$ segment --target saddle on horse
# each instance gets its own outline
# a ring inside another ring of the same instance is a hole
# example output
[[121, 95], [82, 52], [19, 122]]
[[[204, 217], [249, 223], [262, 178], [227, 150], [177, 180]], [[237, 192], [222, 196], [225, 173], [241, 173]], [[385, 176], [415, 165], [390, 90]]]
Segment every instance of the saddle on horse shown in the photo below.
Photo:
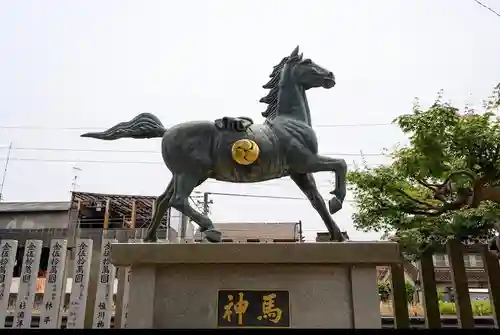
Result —
[[254, 123], [252, 119], [248, 117], [223, 117], [223, 118], [215, 120], [214, 122], [217, 128], [221, 129], [222, 130], [230, 130], [238, 132], [244, 132]]

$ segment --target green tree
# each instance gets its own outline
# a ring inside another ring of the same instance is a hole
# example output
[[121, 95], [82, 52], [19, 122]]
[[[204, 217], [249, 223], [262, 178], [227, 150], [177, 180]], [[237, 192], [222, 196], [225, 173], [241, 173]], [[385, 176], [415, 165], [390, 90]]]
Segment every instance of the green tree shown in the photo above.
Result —
[[407, 299], [408, 304], [409, 303], [413, 303], [415, 298], [415, 290], [416, 292], [414, 285], [408, 281], [405, 281], [405, 287]]
[[389, 300], [391, 294], [391, 290], [390, 285], [388, 282], [380, 282], [380, 280], [377, 284], [378, 293], [381, 301], [385, 302]]
[[494, 112], [500, 105], [500, 83], [484, 106], [484, 111], [480, 113], [470, 109], [460, 112], [458, 108], [442, 101], [442, 92], [434, 104], [425, 110], [415, 103], [411, 114], [400, 116], [394, 121], [409, 138], [409, 146], [395, 148], [389, 155], [392, 159], [392, 164], [373, 168], [366, 167], [348, 173], [348, 181], [356, 203], [357, 211], [353, 216], [355, 227], [360, 230], [382, 232], [403, 244], [408, 252], [417, 254], [428, 245], [442, 243], [451, 238], [458, 238], [463, 241], [490, 238], [495, 224], [500, 216], [500, 119], [495, 116]]
[[[389, 282], [383, 282], [379, 281], [377, 284], [378, 293], [381, 301], [385, 302], [389, 300], [391, 296], [392, 292], [391, 286]], [[408, 281], [405, 281], [405, 286], [407, 298], [407, 302], [410, 303], [414, 303], [415, 288], [413, 284]]]

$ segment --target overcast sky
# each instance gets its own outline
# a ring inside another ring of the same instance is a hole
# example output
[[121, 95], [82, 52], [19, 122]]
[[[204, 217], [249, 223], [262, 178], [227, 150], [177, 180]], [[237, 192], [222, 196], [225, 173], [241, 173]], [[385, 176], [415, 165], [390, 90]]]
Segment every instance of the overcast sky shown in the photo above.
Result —
[[[126, 139], [110, 142], [78, 138], [88, 128], [105, 128], [145, 112], [154, 113], [167, 125], [198, 119], [213, 120], [222, 116], [250, 116], [257, 122], [263, 121], [260, 115], [266, 106], [257, 102], [267, 92], [260, 87], [266, 83], [273, 66], [299, 45], [305, 56], [336, 73], [337, 86], [331, 90], [315, 89], [307, 92], [321, 153], [335, 154], [351, 163], [361, 163], [360, 151], [364, 153], [369, 164], [387, 163], [387, 159], [377, 154], [406, 139], [397, 128], [388, 124], [398, 115], [410, 112], [414, 97], [418, 96], [425, 105], [433, 101], [438, 90], [444, 89], [447, 98], [457, 105], [479, 105], [500, 78], [500, 18], [471, 0], [327, 0], [323, 1], [265, 0], [186, 0], [180, 1], [154, 0], [132, 1], [120, 0], [54, 1], [0, 0], [0, 153], [2, 170], [10, 141], [14, 146], [3, 190], [5, 201], [52, 201], [69, 199], [74, 165], [79, 168], [78, 190], [107, 193], [157, 195], [163, 192], [171, 175], [161, 162], [160, 139], [142, 140]], [[313, 237], [316, 231], [326, 231], [322, 222], [307, 200], [276, 200], [213, 196], [212, 218], [215, 222], [302, 221], [308, 237]], [[296, 197], [304, 197], [289, 179], [251, 185], [239, 185], [209, 181], [197, 189], [203, 191]], [[347, 229], [352, 239], [376, 239], [378, 234], [356, 232], [352, 226], [353, 203], [348, 203], [334, 218], [342, 228]], [[324, 173], [315, 175], [323, 195], [328, 196], [332, 175]], [[500, 1], [484, 0], [489, 5], [500, 11]], [[74, 149], [110, 150], [106, 152], [79, 152]], [[114, 150], [141, 150], [152, 152], [124, 153]]]

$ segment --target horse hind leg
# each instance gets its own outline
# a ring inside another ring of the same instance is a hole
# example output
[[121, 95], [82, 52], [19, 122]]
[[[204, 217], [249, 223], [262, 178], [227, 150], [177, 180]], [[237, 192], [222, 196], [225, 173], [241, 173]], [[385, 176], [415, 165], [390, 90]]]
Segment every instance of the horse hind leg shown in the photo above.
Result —
[[169, 206], [168, 205], [172, 196], [174, 192], [174, 183], [172, 178], [167, 187], [165, 191], [156, 199], [153, 213], [153, 217], [148, 229], [144, 242], [157, 242], [157, 237], [156, 232], [159, 227], [164, 216]]
[[195, 188], [206, 180], [206, 178], [198, 178], [188, 174], [179, 174], [174, 176], [174, 193], [170, 201], [169, 205], [187, 216], [200, 226], [200, 232], [204, 232], [206, 237], [209, 242], [220, 242], [222, 238], [221, 233], [217, 230], [215, 228], [210, 218], [206, 215], [200, 213], [189, 205], [189, 196]]

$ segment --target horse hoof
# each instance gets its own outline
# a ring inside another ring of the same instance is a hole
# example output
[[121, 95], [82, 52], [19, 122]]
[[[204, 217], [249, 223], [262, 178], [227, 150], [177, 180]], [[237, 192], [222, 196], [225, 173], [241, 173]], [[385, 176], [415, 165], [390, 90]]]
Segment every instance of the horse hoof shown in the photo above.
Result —
[[216, 243], [221, 242], [222, 238], [222, 236], [221, 232], [215, 229], [209, 229], [203, 232], [204, 233], [207, 240], [212, 243]]
[[341, 233], [344, 239], [344, 241], [349, 241], [350, 239], [349, 235], [348, 235], [347, 231], [342, 231]]
[[342, 210], [342, 203], [335, 197], [333, 197], [333, 198], [329, 200], [329, 210], [330, 214], [334, 214], [337, 213], [341, 208]]
[[343, 237], [345, 236], [342, 235], [338, 236], [331, 236], [330, 241], [335, 242], [344, 242], [348, 241]]
[[143, 242], [149, 242], [153, 243], [157, 242], [158, 239], [157, 238], [156, 234], [152, 235], [148, 234], [143, 240]]

